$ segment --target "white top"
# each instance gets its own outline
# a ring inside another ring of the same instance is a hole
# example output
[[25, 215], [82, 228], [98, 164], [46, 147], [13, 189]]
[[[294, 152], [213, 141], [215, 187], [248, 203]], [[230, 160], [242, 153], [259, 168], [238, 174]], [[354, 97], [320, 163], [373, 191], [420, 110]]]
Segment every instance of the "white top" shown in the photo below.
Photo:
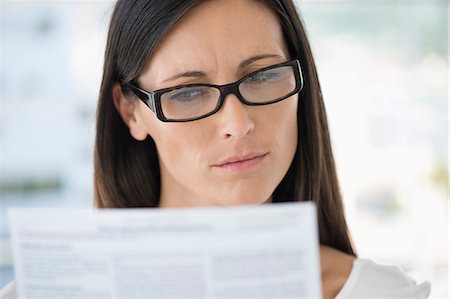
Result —
[[[417, 299], [428, 298], [431, 290], [431, 284], [426, 281], [419, 284], [411, 277], [405, 274], [398, 266], [382, 265], [368, 259], [354, 259], [352, 270], [346, 282], [341, 290], [334, 299], [354, 299], [369, 298], [373, 299], [377, 298], [382, 299], [394, 298], [396, 299], [400, 298]], [[13, 281], [0, 291], [0, 299], [17, 299], [16, 287]]]
[[354, 259], [352, 270], [346, 282], [341, 290], [334, 299], [373, 298], [381, 298], [385, 299], [392, 298], [402, 298], [415, 299], [428, 298], [431, 291], [431, 284], [427, 281], [417, 284], [413, 278], [405, 274], [399, 267], [391, 265], [381, 265], [369, 259]]

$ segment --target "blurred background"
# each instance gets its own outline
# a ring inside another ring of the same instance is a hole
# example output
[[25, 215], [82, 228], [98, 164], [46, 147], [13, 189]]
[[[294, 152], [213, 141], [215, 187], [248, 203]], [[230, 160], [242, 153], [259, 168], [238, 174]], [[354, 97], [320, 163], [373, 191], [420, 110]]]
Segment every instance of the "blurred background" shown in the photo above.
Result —
[[[448, 177], [449, 113], [448, 90], [449, 85], [448, 26], [449, 5], [447, 1], [340, 1], [331, 1], [297, 1], [309, 35], [321, 82], [348, 221], [355, 246], [360, 257], [373, 259], [380, 263], [398, 265], [419, 281], [428, 280], [433, 283], [431, 298], [449, 298], [449, 181]], [[103, 55], [109, 19], [114, 3], [110, 1], [1, 1], [1, 29], [0, 173], [0, 288], [14, 278], [6, 213], [8, 207], [92, 207], [92, 157], [95, 126], [95, 111], [102, 70]]]

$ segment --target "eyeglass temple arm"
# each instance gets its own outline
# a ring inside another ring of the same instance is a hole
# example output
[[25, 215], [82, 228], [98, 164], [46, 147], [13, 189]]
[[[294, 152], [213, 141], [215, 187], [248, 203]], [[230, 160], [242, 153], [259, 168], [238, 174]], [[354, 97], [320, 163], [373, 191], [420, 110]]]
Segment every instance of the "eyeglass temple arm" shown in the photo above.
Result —
[[152, 93], [147, 92], [144, 90], [133, 85], [133, 84], [128, 83], [124, 85], [124, 86], [132, 90], [135, 95], [140, 99], [155, 113], [156, 113], [156, 110], [154, 98], [154, 94]]

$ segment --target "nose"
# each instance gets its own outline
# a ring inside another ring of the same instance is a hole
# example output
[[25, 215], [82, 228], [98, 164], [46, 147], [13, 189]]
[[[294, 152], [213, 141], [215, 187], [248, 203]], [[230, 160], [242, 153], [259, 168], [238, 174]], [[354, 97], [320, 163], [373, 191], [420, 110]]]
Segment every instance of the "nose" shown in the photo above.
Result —
[[249, 106], [245, 106], [234, 94], [228, 94], [224, 100], [223, 105], [218, 113], [219, 119], [219, 129], [220, 137], [226, 139], [239, 139], [244, 137], [251, 133], [254, 129], [255, 125], [247, 110]]

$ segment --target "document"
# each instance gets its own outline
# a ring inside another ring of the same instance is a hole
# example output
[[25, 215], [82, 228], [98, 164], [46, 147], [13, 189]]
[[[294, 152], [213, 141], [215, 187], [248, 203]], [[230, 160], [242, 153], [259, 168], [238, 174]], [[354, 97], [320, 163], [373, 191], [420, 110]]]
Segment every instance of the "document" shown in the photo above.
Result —
[[46, 209], [10, 209], [8, 213], [13, 249], [14, 266], [18, 297], [22, 299], [43, 299], [158, 298], [182, 299], [187, 298], [259, 298], [321, 298], [318, 232], [315, 205], [310, 202], [269, 204], [223, 207], [162, 209], [152, 208], [84, 210]]

